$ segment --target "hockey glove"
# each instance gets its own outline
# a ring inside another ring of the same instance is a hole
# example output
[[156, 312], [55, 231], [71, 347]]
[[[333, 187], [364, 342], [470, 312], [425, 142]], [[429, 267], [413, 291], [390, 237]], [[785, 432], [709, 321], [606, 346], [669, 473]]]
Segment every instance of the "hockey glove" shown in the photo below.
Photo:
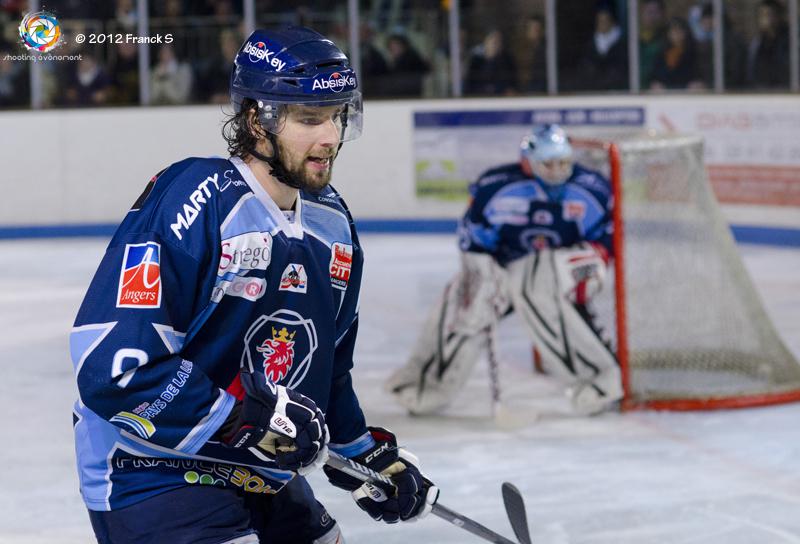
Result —
[[561, 290], [571, 302], [580, 305], [585, 305], [601, 290], [605, 280], [608, 257], [608, 252], [600, 243], [582, 242], [573, 246], [555, 250], [555, 263]]
[[386, 429], [375, 427], [368, 427], [376, 443], [371, 449], [354, 457], [353, 460], [374, 470], [390, 477], [394, 485], [364, 483], [338, 470], [327, 465], [323, 468], [330, 481], [334, 486], [350, 491], [358, 506], [369, 514], [373, 519], [391, 524], [400, 521], [415, 521], [427, 515], [438, 498], [439, 489], [419, 471], [417, 457], [403, 449], [398, 449], [395, 435]]
[[219, 433], [226, 444], [233, 448], [246, 448], [259, 457], [275, 461], [279, 468], [306, 474], [322, 466], [328, 458], [327, 444], [329, 437], [323, 414], [312, 400], [299, 393], [268, 381], [263, 373], [248, 373], [242, 372], [241, 381], [246, 393], [244, 399], [234, 409]]

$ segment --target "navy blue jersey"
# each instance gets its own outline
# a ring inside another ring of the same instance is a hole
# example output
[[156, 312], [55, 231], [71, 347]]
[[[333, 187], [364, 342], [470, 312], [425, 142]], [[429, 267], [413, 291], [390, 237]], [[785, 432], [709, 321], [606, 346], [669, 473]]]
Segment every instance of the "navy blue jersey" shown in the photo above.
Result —
[[609, 182], [600, 174], [576, 164], [570, 177], [561, 185], [550, 185], [538, 178], [528, 176], [517, 162], [491, 169], [481, 175], [477, 181], [470, 185], [471, 202], [459, 226], [460, 247], [464, 251], [490, 253], [501, 266], [540, 249], [566, 247], [585, 241], [601, 243], [611, 255], [612, 211], [613, 200]]
[[82, 496], [90, 510], [118, 509], [179, 486], [208, 484], [273, 494], [294, 476], [276, 468], [275, 464], [248, 451], [228, 448], [213, 437], [243, 393], [238, 372], [243, 361], [263, 369], [271, 380], [312, 398], [326, 415], [333, 449], [352, 456], [373, 444], [350, 380], [363, 257], [353, 223], [341, 197], [329, 186], [318, 194], [300, 193], [293, 218], [288, 220], [241, 160], [190, 158], [170, 166], [153, 180], [115, 233], [78, 313], [70, 341], [79, 394], [73, 417]]

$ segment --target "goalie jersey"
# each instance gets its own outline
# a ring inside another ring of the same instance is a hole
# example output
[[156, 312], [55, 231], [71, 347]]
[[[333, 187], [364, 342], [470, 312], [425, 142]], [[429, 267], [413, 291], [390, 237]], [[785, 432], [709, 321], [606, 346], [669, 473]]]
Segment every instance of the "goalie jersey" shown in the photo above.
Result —
[[69, 343], [79, 391], [73, 419], [82, 496], [90, 510], [118, 509], [180, 486], [208, 484], [261, 493], [276, 493], [294, 474], [277, 468], [268, 458], [222, 445], [214, 436], [243, 392], [239, 380], [240, 364], [262, 368], [269, 379], [312, 398], [327, 417], [333, 451], [352, 456], [372, 445], [351, 381], [363, 256], [350, 214], [337, 192], [329, 186], [318, 194], [301, 193], [292, 216], [281, 211], [239, 158], [190, 158], [169, 167], [154, 179], [121, 224], [108, 247], [77, 316]]
[[613, 201], [609, 182], [599, 173], [575, 164], [572, 175], [561, 185], [551, 185], [538, 178], [528, 176], [517, 162], [491, 169], [481, 175], [477, 181], [470, 185], [471, 202], [459, 226], [460, 247], [464, 251], [490, 253], [502, 267], [518, 258], [544, 248], [566, 247], [585, 241], [600, 243], [611, 254], [612, 217], [611, 212]]

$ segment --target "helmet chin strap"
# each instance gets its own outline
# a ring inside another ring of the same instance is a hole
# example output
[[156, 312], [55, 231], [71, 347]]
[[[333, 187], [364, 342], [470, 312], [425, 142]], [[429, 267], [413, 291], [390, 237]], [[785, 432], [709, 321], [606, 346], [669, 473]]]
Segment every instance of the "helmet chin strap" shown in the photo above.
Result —
[[[302, 185], [295, 175], [294, 175], [286, 169], [280, 157], [280, 153], [277, 143], [276, 136], [270, 132], [266, 132], [266, 136], [272, 145], [273, 155], [269, 157], [259, 152], [254, 149], [249, 151], [250, 155], [268, 164], [271, 170], [270, 174], [276, 178], [280, 182], [290, 187], [297, 189], [310, 190]], [[332, 164], [341, 148], [343, 142], [340, 142], [336, 153], [330, 159]]]
[[249, 151], [250, 155], [268, 164], [271, 170], [271, 175], [275, 177], [278, 181], [290, 187], [297, 189], [301, 189], [301, 183], [297, 178], [286, 169], [280, 158], [280, 154], [275, 135], [265, 130], [266, 135], [270, 142], [273, 150], [273, 155], [269, 157], [253, 149]]

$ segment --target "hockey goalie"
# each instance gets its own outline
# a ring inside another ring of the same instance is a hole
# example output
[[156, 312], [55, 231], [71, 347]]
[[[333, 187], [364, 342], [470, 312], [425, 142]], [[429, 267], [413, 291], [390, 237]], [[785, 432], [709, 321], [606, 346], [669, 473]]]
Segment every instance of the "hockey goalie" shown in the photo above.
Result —
[[444, 410], [459, 392], [488, 345], [490, 333], [499, 320], [516, 310], [527, 327], [543, 372], [564, 382], [576, 414], [591, 415], [614, 408], [622, 397], [621, 375], [616, 357], [595, 322], [592, 300], [605, 285], [609, 259], [613, 257], [611, 237], [613, 200], [609, 181], [599, 173], [574, 163], [572, 144], [558, 125], [538, 125], [522, 139], [519, 162], [491, 168], [470, 185], [471, 202], [459, 226], [461, 266], [430, 313], [408, 362], [391, 376], [385, 387], [411, 414], [429, 414]]

